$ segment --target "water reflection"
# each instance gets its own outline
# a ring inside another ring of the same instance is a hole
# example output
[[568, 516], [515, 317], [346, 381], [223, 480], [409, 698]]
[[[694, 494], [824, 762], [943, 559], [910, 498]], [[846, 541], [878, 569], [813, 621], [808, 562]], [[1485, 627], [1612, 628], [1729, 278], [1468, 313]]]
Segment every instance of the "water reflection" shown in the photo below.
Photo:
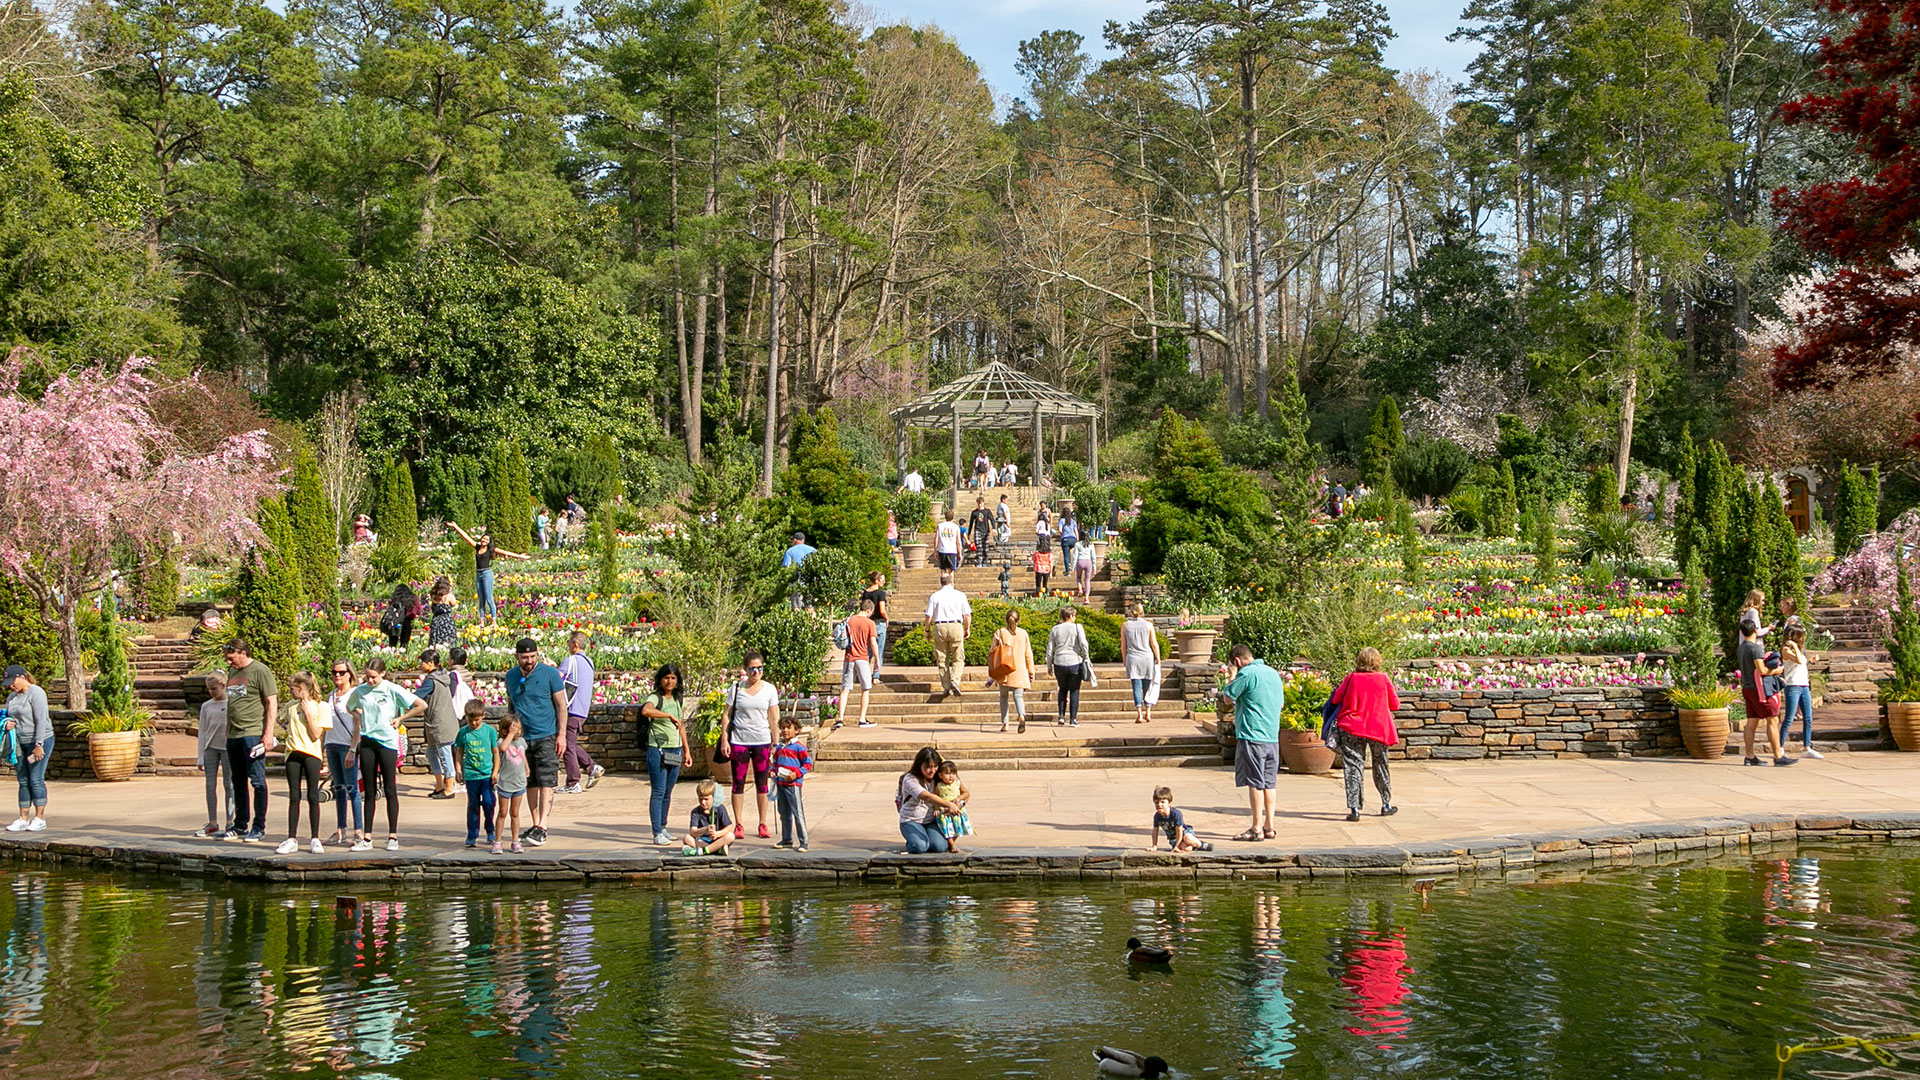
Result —
[[[686, 893], [633, 889], [374, 890], [340, 911], [329, 893], [127, 885], [102, 877], [16, 873], [0, 896], [0, 1074], [30, 1080], [117, 1074], [234, 1078], [307, 1072], [372, 1077], [596, 1077], [663, 1072], [684, 1076], [827, 1077], [934, 1072], [949, 1078], [1084, 1075], [1091, 1045], [1123, 1045], [1168, 1057], [1185, 1075], [1358, 1077], [1405, 1071], [1449, 1077], [1746, 1077], [1769, 1068], [1775, 1038], [1920, 1028], [1912, 902], [1920, 860], [1797, 859], [1605, 873], [1536, 889], [1472, 883], [1035, 888]], [[1120, 959], [1130, 935], [1176, 949], [1171, 971], [1142, 973]]]

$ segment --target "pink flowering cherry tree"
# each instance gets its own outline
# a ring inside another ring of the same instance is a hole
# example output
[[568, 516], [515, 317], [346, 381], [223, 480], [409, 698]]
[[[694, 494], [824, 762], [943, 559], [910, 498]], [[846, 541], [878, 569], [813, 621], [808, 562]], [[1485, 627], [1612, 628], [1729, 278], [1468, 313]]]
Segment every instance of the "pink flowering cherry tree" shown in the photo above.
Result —
[[20, 379], [25, 350], [15, 349], [0, 368], [0, 460], [8, 463], [9, 481], [0, 487], [0, 569], [20, 580], [41, 605], [41, 617], [58, 635], [66, 670], [67, 706], [77, 711], [86, 708], [87, 682], [81, 658], [77, 616], [82, 604], [109, 584], [116, 545], [173, 547], [189, 555], [226, 556], [262, 539], [253, 517], [259, 501], [280, 488], [264, 431], [228, 437], [207, 453], [190, 453], [157, 421], [149, 405], [154, 386], [144, 375], [152, 362], [135, 357], [117, 369], [87, 368], [57, 378], [36, 401], [20, 393]]

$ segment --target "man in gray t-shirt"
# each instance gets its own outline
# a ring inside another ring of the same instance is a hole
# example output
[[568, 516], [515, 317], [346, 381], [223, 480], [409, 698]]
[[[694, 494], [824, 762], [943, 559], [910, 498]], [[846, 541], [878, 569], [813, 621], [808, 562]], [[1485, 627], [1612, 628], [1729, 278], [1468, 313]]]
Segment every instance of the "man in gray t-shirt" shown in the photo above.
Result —
[[1740, 641], [1736, 651], [1739, 679], [1746, 715], [1743, 731], [1743, 764], [1751, 766], [1764, 765], [1763, 761], [1754, 754], [1756, 728], [1764, 728], [1775, 766], [1795, 765], [1796, 759], [1783, 756], [1778, 728], [1773, 722], [1778, 710], [1776, 701], [1765, 694], [1763, 678], [1780, 673], [1780, 666], [1768, 666], [1765, 648], [1758, 639], [1759, 629], [1758, 619], [1749, 611], [1739, 623]]

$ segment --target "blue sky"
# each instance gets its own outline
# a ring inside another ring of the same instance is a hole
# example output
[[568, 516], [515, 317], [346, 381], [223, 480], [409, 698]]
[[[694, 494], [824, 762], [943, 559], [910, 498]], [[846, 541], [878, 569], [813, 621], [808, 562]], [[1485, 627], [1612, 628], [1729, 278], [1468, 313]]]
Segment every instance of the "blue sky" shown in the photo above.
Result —
[[[1107, 20], [1128, 22], [1146, 10], [1146, 0], [867, 0], [880, 22], [936, 23], [956, 38], [962, 48], [976, 61], [999, 97], [1016, 96], [1021, 85], [1014, 71], [1017, 43], [1048, 29], [1070, 29], [1080, 32], [1097, 58], [1101, 54], [1102, 28]], [[1383, 0], [1396, 35], [1385, 53], [1389, 65], [1402, 71], [1425, 67], [1457, 82], [1477, 49], [1472, 42], [1448, 43], [1445, 37], [1456, 27], [1463, 0]]]

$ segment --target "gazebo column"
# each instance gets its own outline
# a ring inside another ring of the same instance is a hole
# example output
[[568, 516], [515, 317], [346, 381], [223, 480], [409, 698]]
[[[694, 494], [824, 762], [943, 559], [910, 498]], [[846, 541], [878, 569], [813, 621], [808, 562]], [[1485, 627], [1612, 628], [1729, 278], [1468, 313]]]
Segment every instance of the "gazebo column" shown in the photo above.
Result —
[[1040, 407], [1037, 403], [1033, 408], [1032, 425], [1032, 453], [1029, 482], [1037, 488], [1041, 485], [1044, 476], [1043, 449], [1043, 435], [1042, 412]]
[[962, 467], [962, 430], [957, 408], [951, 413], [952, 447], [952, 486], [948, 508], [957, 511]]
[[904, 422], [896, 421], [896, 482], [902, 481], [907, 471], [908, 437], [908, 425]]
[[1099, 479], [1098, 456], [1098, 432], [1099, 426], [1098, 419], [1088, 421], [1087, 449], [1088, 459], [1087, 465], [1090, 481], [1097, 484]]

